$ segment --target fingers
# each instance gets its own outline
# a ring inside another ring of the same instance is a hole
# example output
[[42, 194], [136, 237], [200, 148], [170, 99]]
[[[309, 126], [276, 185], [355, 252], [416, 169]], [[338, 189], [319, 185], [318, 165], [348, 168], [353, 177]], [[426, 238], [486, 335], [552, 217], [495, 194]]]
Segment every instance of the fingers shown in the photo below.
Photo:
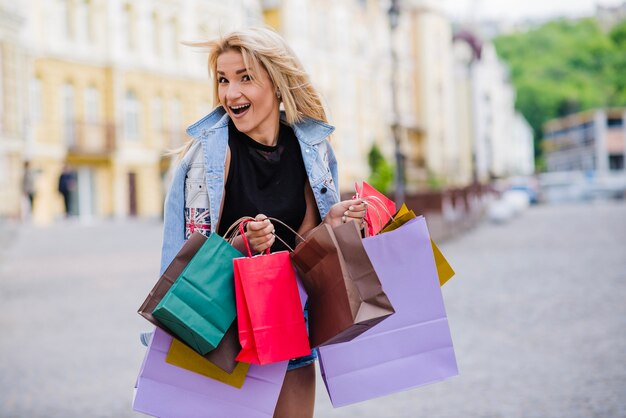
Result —
[[365, 217], [366, 212], [367, 210], [367, 206], [366, 202], [363, 202], [356, 204], [349, 205], [346, 211], [344, 211], [343, 216], [346, 216], [346, 218], [360, 218], [358, 219]]
[[274, 226], [268, 218], [264, 215], [260, 214], [255, 217], [255, 221], [251, 221], [247, 223], [247, 227], [246, 236], [252, 249], [257, 252], [261, 252], [272, 246], [275, 240], [275, 236], [274, 234], [275, 230]]
[[346, 209], [342, 215], [342, 222], [355, 221], [362, 221], [366, 214], [367, 208], [367, 202], [360, 199], [354, 199], [356, 200], [344, 201], [344, 207], [347, 205]]
[[342, 223], [351, 222], [358, 222], [362, 227], [364, 223], [364, 219], [367, 212], [367, 202], [360, 198], [356, 199], [342, 201], [334, 205], [329, 213], [327, 220], [333, 227], [337, 226]]

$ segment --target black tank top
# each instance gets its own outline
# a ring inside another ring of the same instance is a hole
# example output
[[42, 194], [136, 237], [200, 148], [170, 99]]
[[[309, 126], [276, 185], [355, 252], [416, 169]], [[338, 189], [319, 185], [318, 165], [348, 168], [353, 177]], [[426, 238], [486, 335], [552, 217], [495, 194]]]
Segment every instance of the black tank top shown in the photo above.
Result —
[[[259, 143], [237, 130], [231, 120], [229, 124], [229, 145], [231, 157], [229, 171], [226, 181], [223, 211], [219, 224], [218, 234], [223, 236], [232, 223], [244, 216], [255, 216], [260, 213], [279, 219], [297, 231], [301, 225], [306, 211], [306, 204], [304, 190], [307, 177], [299, 143], [292, 129], [284, 124], [280, 124], [278, 140], [276, 146], [267, 146]], [[295, 235], [278, 223], [274, 222], [276, 234], [293, 248], [295, 244]], [[277, 238], [270, 252], [288, 250]]]

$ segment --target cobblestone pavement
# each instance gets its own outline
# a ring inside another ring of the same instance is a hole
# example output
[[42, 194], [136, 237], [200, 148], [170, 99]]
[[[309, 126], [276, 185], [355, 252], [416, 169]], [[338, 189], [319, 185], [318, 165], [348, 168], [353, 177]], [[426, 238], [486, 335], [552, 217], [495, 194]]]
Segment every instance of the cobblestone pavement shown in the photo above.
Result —
[[[332, 409], [323, 385], [318, 378], [316, 417], [402, 418], [407, 417], [498, 417], [551, 418], [626, 417], [626, 205], [622, 203], [601, 203], [588, 205], [536, 207], [506, 225], [483, 224], [463, 236], [440, 245], [458, 273], [443, 289], [461, 375], [447, 381], [347, 407]], [[67, 221], [46, 229], [23, 226], [15, 229], [0, 225], [0, 353], [0, 418], [61, 417], [139, 417], [131, 411], [132, 388], [144, 353], [137, 334], [150, 327], [135, 311], [156, 280], [160, 243], [160, 224], [156, 222], [106, 222], [85, 226]]]

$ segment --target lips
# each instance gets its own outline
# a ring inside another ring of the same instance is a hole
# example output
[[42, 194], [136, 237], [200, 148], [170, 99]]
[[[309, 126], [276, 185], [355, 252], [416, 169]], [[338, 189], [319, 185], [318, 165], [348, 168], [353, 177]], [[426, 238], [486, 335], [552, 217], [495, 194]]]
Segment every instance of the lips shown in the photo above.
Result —
[[232, 112], [236, 115], [239, 115], [245, 112], [250, 106], [250, 104], [241, 104], [243, 105], [229, 106], [229, 107]]

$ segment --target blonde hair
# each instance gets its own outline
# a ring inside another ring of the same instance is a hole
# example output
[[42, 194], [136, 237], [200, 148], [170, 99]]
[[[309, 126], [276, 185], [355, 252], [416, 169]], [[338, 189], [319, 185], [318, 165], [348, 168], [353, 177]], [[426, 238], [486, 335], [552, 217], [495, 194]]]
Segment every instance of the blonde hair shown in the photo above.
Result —
[[[218, 94], [217, 62], [220, 55], [228, 51], [235, 51], [241, 53], [246, 70], [253, 75], [259, 73], [262, 67], [267, 72], [274, 87], [280, 94], [286, 117], [286, 122], [290, 125], [302, 121], [305, 117], [328, 122], [325, 110], [319, 92], [312, 86], [309, 76], [293, 51], [282, 37], [272, 29], [261, 27], [250, 28], [233, 31], [214, 40], [201, 42], [189, 42], [185, 44], [208, 51], [208, 70], [213, 83], [213, 96], [214, 106], [221, 106]], [[182, 154], [188, 150], [191, 144], [187, 144], [177, 153]]]

